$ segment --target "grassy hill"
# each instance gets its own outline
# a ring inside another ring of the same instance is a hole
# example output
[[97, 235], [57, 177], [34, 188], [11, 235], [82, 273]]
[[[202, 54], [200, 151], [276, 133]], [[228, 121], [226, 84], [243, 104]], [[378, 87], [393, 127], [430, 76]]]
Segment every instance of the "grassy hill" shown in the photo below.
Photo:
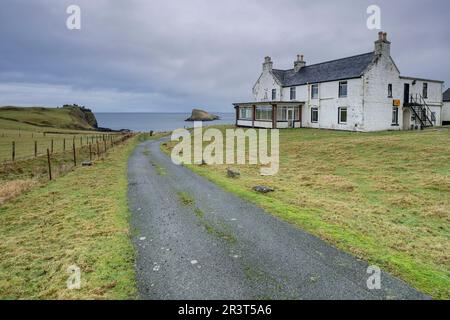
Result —
[[30, 107], [26, 108], [20, 107], [8, 107], [0, 107], [0, 119], [5, 126], [18, 127], [23, 127], [26, 131], [27, 125], [31, 125], [41, 127], [78, 130], [93, 130], [98, 127], [96, 119], [93, 113], [88, 109], [76, 106], [70, 106], [59, 108]]

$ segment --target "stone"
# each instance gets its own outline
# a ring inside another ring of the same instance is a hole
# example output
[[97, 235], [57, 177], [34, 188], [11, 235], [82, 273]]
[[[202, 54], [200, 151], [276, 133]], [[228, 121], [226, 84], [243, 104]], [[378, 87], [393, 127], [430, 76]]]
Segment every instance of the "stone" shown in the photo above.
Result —
[[92, 166], [92, 162], [87, 160], [82, 162], [82, 166]]
[[191, 116], [185, 121], [210, 121], [219, 120], [219, 117], [215, 115], [210, 114], [207, 112], [203, 110], [198, 109], [194, 109], [193, 108]]
[[236, 178], [240, 177], [240, 173], [229, 168], [227, 170], [227, 176], [230, 178]]
[[276, 191], [272, 188], [264, 186], [257, 186], [253, 187], [254, 188], [252, 189], [256, 192], [265, 194], [268, 193]]

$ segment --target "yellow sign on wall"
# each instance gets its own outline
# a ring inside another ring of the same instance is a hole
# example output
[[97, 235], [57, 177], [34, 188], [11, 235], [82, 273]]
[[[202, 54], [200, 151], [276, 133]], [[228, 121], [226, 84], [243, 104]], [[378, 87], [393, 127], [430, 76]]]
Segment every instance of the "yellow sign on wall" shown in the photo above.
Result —
[[394, 99], [393, 102], [393, 106], [398, 107], [400, 107], [401, 103], [402, 102], [398, 99]]

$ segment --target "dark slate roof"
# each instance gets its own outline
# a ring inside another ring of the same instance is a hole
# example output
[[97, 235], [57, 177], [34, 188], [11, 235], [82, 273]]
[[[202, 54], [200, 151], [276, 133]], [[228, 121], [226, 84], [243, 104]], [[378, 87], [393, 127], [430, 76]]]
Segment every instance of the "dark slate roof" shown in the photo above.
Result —
[[271, 70], [277, 79], [281, 82], [282, 86], [287, 86], [285, 87], [303, 85], [309, 83], [316, 83], [348, 79], [360, 77], [368, 66], [373, 62], [375, 56], [374, 52], [364, 54], [355, 56], [308, 66], [303, 67], [299, 72], [295, 72], [294, 69], [286, 70]]
[[443, 95], [443, 101], [450, 101], [450, 88], [446, 90]]

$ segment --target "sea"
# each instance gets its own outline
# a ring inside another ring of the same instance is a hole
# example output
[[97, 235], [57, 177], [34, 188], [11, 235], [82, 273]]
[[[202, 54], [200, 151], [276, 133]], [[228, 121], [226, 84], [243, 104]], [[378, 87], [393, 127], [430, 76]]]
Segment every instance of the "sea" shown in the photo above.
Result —
[[[137, 132], [146, 132], [153, 131], [157, 132], [166, 131], [172, 131], [181, 128], [189, 128], [193, 127], [193, 122], [186, 122], [185, 120], [190, 117], [190, 113], [95, 113], [99, 127], [108, 128], [115, 130], [127, 129]], [[204, 126], [234, 124], [235, 122], [235, 113], [211, 113], [220, 117], [220, 120], [212, 121], [203, 123]]]

